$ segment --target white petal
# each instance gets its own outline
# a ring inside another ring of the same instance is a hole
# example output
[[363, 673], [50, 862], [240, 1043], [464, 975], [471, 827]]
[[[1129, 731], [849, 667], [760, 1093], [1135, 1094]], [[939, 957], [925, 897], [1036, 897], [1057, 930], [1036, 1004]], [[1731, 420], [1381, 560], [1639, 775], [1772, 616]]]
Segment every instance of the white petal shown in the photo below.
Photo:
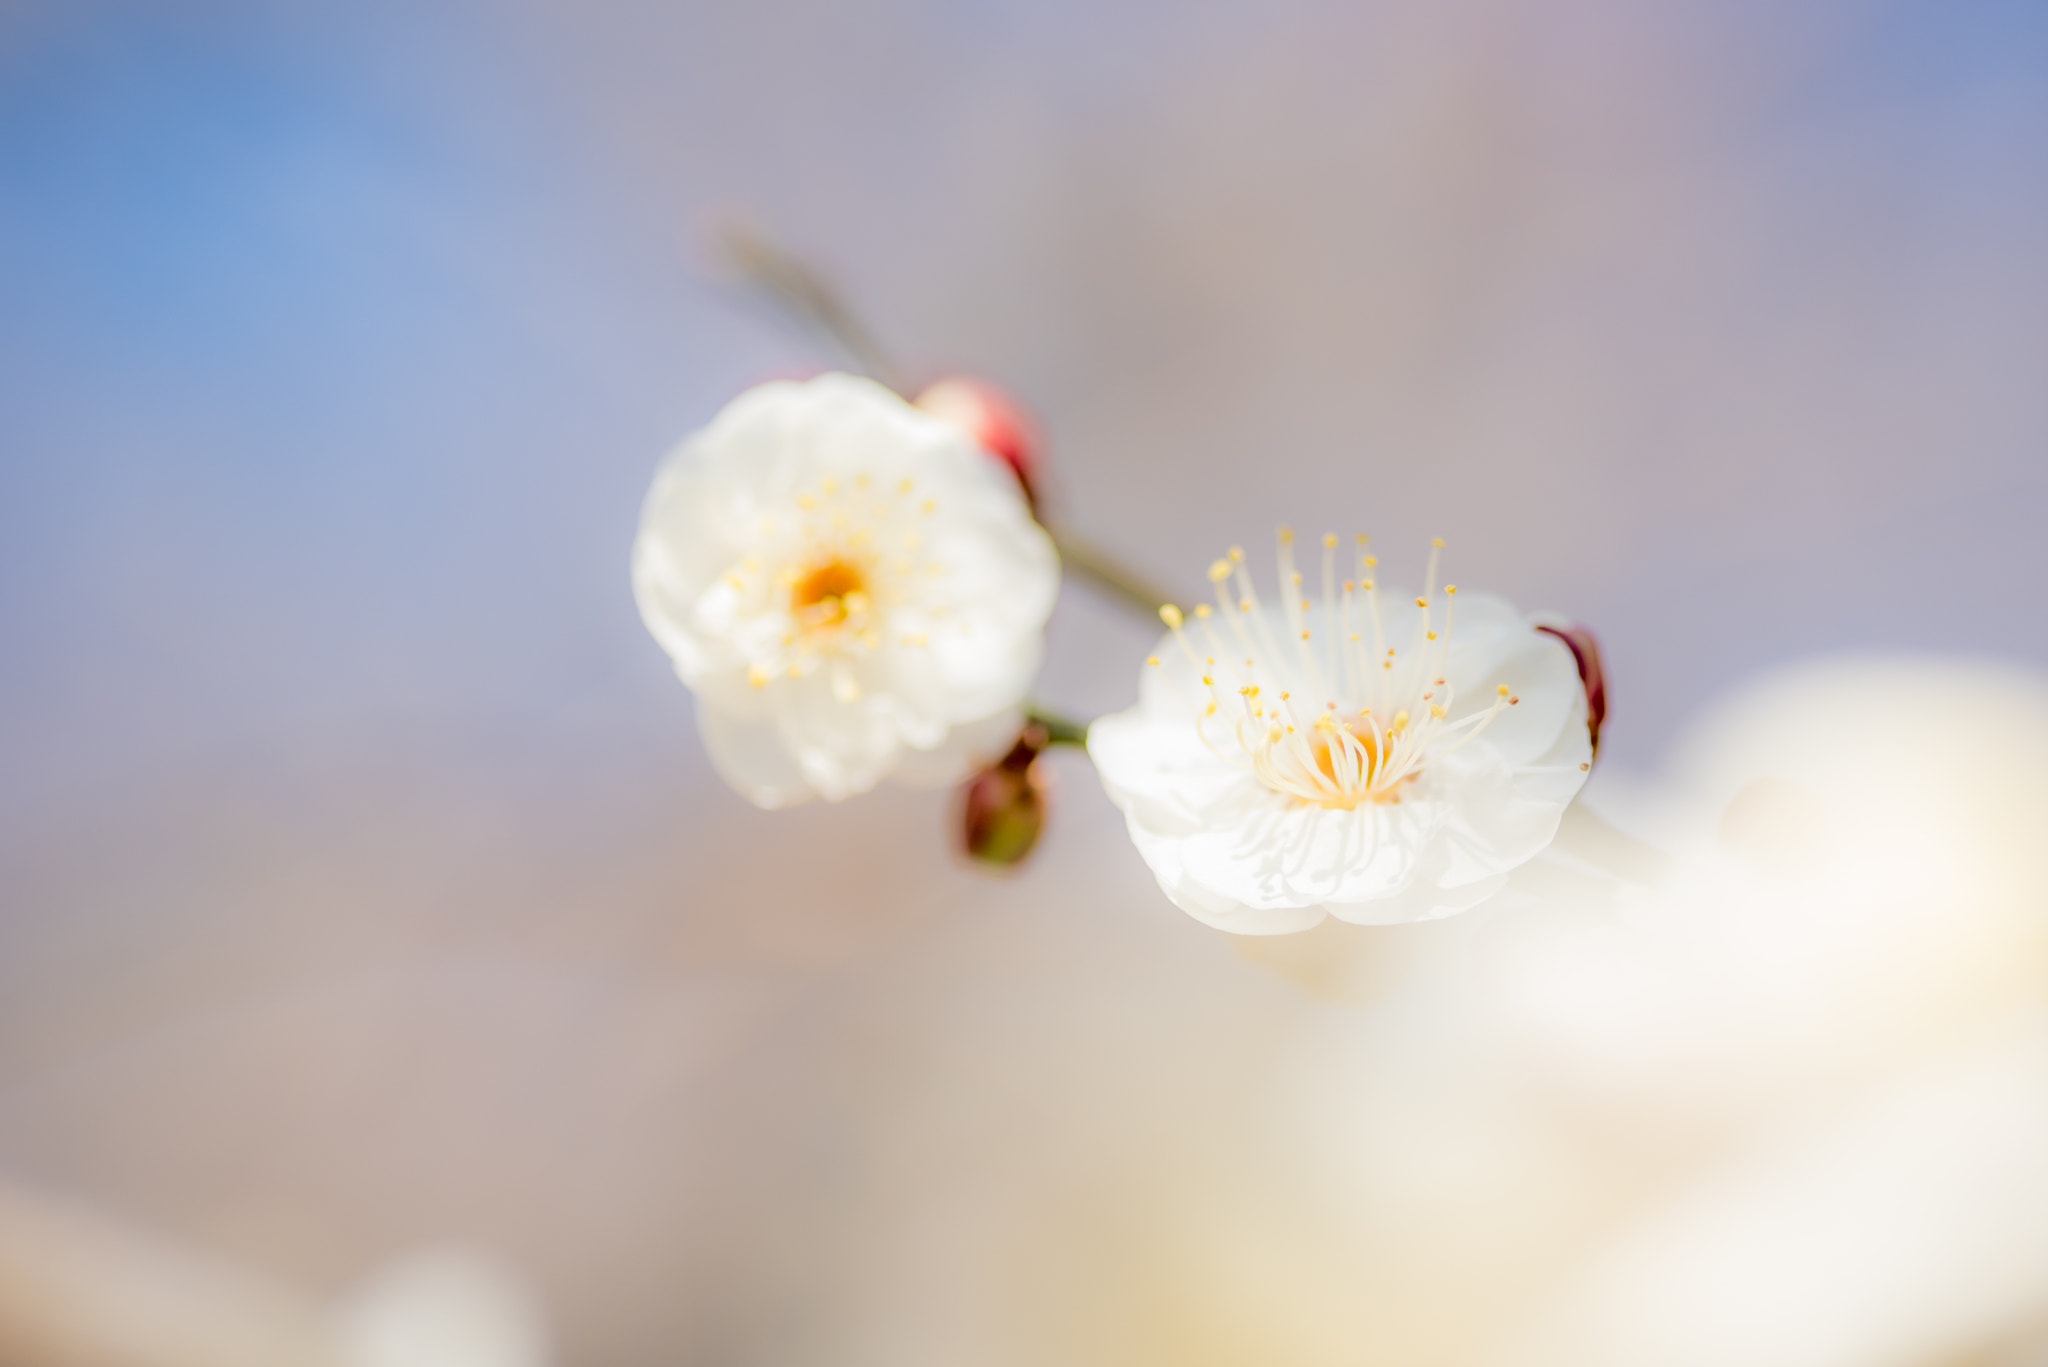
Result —
[[904, 748], [891, 777], [908, 785], [920, 787], [939, 787], [961, 782], [986, 765], [1002, 758], [1012, 748], [1022, 727], [1022, 715], [1015, 709], [1006, 709], [988, 717], [949, 728], [941, 742], [927, 749]]
[[1177, 841], [1145, 831], [1134, 824], [1129, 828], [1135, 846], [1154, 872], [1163, 891], [1174, 904], [1198, 920], [1217, 929], [1244, 935], [1275, 935], [1309, 929], [1326, 918], [1322, 908], [1314, 906], [1261, 909], [1248, 906], [1207, 889], [1187, 877], [1179, 862]]
[[1231, 793], [1249, 784], [1258, 790], [1257, 781], [1203, 745], [1190, 717], [1161, 718], [1139, 708], [1099, 719], [1089, 727], [1088, 751], [1112, 800], [1150, 829], [1189, 832], [1203, 827]]
[[714, 767], [729, 785], [760, 807], [771, 809], [797, 805], [818, 796], [784, 741], [773, 716], [748, 716], [727, 710], [701, 697], [698, 706], [699, 729]]

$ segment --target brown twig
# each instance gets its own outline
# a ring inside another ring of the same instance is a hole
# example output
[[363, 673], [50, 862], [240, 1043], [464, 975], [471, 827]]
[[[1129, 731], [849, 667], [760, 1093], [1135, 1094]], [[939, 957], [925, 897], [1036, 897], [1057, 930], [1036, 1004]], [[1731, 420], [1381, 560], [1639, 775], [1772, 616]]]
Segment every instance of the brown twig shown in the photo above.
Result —
[[902, 377], [872, 333], [862, 325], [831, 285], [804, 261], [776, 245], [753, 225], [735, 218], [724, 223], [718, 233], [719, 246], [736, 278], [779, 306], [788, 318], [814, 339], [823, 338], [860, 372], [901, 394]]

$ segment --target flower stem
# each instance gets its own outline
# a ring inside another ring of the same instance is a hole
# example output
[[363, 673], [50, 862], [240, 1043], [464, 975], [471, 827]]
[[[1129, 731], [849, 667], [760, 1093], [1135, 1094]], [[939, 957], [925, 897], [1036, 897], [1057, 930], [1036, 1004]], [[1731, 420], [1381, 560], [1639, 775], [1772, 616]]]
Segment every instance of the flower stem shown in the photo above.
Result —
[[1046, 731], [1048, 745], [1069, 745], [1085, 747], [1087, 741], [1088, 725], [1049, 711], [1037, 704], [1026, 703], [1025, 714], [1027, 723], [1041, 727]]
[[1064, 566], [1156, 626], [1160, 607], [1174, 599], [1148, 581], [1115, 562], [1090, 543], [1049, 525], [1048, 529]]

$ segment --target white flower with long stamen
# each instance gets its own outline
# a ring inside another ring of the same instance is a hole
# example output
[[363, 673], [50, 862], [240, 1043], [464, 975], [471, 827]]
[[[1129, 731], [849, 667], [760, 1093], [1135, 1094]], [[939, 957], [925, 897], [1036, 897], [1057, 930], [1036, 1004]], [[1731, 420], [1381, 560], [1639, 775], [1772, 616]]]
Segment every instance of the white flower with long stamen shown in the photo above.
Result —
[[665, 461], [647, 498], [632, 559], [635, 595], [644, 621], [698, 698], [700, 726], [713, 762], [731, 784], [764, 808], [859, 794], [887, 775], [946, 783], [1008, 749], [1016, 734], [1018, 705], [1037, 668], [1060, 570], [1050, 540], [1030, 515], [1016, 480], [955, 425], [922, 412], [870, 381], [833, 373], [805, 383], [773, 382], [744, 393]]
[[1160, 611], [1170, 631], [1147, 664], [1138, 706], [1093, 723], [1087, 746], [1110, 796], [1125, 813], [1131, 836], [1170, 899], [1203, 922], [1237, 933], [1269, 934], [1308, 929], [1329, 915], [1364, 925], [1442, 918], [1475, 905], [1549, 843], [1591, 765], [1586, 696], [1571, 650], [1498, 598], [1437, 584], [1439, 542], [1433, 542], [1421, 595], [1388, 589], [1362, 535], [1343, 578], [1336, 535], [1322, 538], [1320, 597], [1311, 597], [1296, 566], [1292, 533], [1279, 536], [1280, 603], [1264, 604], [1236, 547], [1210, 567], [1216, 604]]

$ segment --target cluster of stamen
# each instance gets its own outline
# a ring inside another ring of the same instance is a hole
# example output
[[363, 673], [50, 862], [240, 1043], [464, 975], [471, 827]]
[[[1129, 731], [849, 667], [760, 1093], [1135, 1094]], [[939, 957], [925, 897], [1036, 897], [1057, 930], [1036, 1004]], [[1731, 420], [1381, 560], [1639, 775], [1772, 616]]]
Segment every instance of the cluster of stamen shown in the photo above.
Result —
[[850, 662], [894, 640], [912, 647], [929, 643], [922, 626], [945, 613], [944, 603], [924, 603], [914, 615], [902, 612], [920, 584], [943, 574], [943, 568], [926, 554], [921, 522], [935, 510], [935, 500], [920, 495], [909, 477], [885, 485], [863, 473], [845, 481], [829, 476], [795, 495], [793, 514], [762, 513], [754, 529], [758, 546], [775, 549], [747, 555], [724, 574], [722, 583], [737, 597], [738, 616], [758, 626], [747, 633], [748, 679], [758, 689], [778, 677], [799, 678], [829, 667], [834, 695], [849, 703], [860, 697], [860, 687]]
[[[1405, 643], [1393, 644], [1366, 535], [1356, 536], [1354, 578], [1337, 580], [1337, 535], [1323, 537], [1321, 609], [1305, 596], [1294, 558], [1293, 533], [1283, 526], [1279, 533], [1280, 612], [1277, 621], [1261, 602], [1238, 547], [1209, 567], [1217, 604], [1195, 606], [1192, 625], [1175, 605], [1159, 610], [1207, 693], [1200, 702], [1181, 698], [1195, 712], [1200, 739], [1218, 756], [1246, 766], [1270, 789], [1319, 806], [1349, 810], [1366, 803], [1394, 803], [1427, 766], [1468, 743], [1518, 699], [1506, 683], [1497, 683], [1492, 706], [1451, 721], [1457, 690], [1445, 678], [1457, 586], [1443, 585], [1441, 618], [1428, 596], [1414, 598], [1414, 625]], [[1441, 539], [1432, 542], [1424, 586], [1436, 583]]]

